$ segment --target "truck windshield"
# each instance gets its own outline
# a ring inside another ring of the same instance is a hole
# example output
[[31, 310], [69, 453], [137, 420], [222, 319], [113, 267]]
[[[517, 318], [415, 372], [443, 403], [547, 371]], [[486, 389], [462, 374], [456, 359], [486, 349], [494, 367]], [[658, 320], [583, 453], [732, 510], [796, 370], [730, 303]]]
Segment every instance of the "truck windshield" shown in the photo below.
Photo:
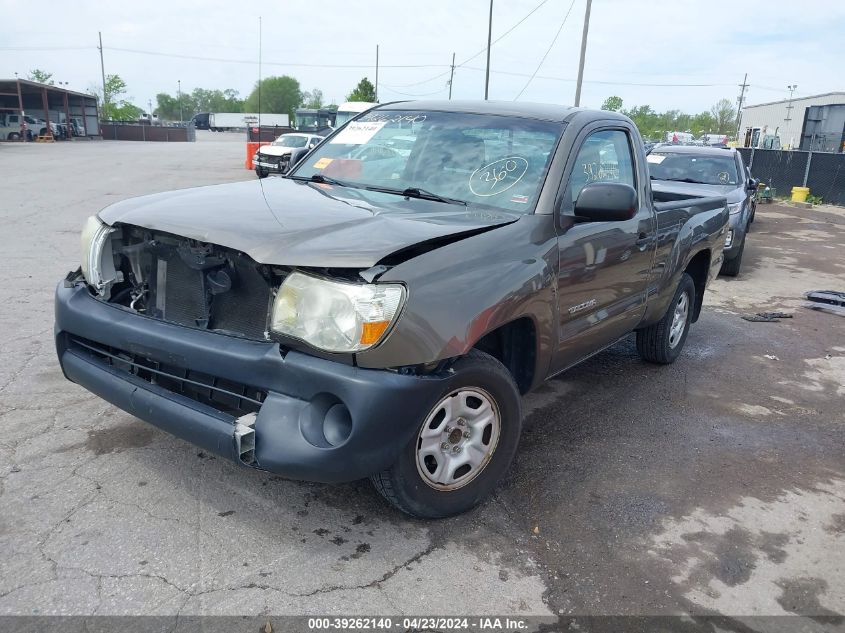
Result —
[[272, 145], [277, 146], [296, 148], [305, 147], [307, 140], [307, 136], [295, 135], [282, 135], [272, 142]]
[[660, 180], [679, 181], [715, 185], [736, 185], [738, 181], [736, 163], [733, 155], [726, 152], [724, 156], [709, 154], [703, 154], [672, 152], [653, 152], [647, 156], [648, 167], [652, 179]]
[[507, 116], [436, 111], [373, 110], [334, 134], [299, 164], [291, 174], [293, 178], [308, 179], [318, 175], [350, 186], [400, 192], [410, 189], [417, 189], [475, 205], [483, 205], [514, 212], [530, 212], [534, 208], [552, 156], [565, 124]]

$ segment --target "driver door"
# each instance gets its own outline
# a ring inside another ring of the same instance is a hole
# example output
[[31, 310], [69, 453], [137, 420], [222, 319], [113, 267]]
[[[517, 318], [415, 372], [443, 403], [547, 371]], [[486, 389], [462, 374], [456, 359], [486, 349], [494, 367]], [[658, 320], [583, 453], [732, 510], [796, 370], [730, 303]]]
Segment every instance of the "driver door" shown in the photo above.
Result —
[[[578, 148], [564, 173], [557, 213], [559, 264], [557, 286], [559, 306], [558, 351], [554, 369], [559, 372], [614, 342], [636, 327], [644, 315], [647, 285], [655, 249], [655, 228], [651, 208], [649, 183], [638, 182], [636, 164], [641, 154], [634, 151], [635, 132], [621, 123], [613, 122], [612, 126], [595, 125], [586, 129], [575, 144]], [[575, 207], [579, 193], [587, 184], [602, 181], [629, 184], [638, 192], [638, 207], [631, 219], [620, 221], [585, 222], [576, 218]]]

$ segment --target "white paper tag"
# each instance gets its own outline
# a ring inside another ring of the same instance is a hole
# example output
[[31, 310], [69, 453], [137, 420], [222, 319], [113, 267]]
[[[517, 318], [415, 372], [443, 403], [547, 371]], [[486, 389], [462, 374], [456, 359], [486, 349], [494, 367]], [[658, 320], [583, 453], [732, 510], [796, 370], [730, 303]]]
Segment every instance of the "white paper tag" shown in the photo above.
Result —
[[665, 155], [649, 154], [646, 158], [648, 163], [661, 164], [666, 157]]
[[385, 126], [386, 122], [356, 122], [350, 123], [337, 135], [330, 141], [330, 144], [346, 144], [359, 145], [367, 143], [373, 136]]

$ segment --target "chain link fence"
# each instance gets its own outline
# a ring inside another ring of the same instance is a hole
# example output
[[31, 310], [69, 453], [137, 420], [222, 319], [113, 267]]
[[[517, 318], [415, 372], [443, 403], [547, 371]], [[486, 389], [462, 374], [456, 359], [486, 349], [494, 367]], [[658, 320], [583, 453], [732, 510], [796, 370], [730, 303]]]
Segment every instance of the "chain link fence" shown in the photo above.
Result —
[[808, 187], [812, 196], [821, 198], [824, 203], [845, 206], [845, 154], [836, 153], [760, 149], [754, 148], [737, 148], [753, 176], [776, 190], [776, 196], [790, 196], [792, 187], [799, 186]]

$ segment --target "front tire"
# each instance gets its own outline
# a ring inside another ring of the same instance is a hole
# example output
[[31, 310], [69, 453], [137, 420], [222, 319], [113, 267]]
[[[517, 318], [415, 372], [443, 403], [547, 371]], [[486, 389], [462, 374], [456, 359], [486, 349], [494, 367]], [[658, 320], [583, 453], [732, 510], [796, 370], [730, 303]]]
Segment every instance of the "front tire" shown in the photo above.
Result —
[[730, 277], [735, 277], [739, 275], [745, 244], [745, 237], [743, 237], [743, 241], [737, 254], [734, 258], [723, 261], [719, 274]]
[[269, 170], [262, 168], [256, 168], [255, 171], [259, 179], [261, 179], [265, 178], [269, 176]]
[[694, 308], [696, 304], [696, 291], [694, 282], [689, 274], [683, 273], [680, 282], [667, 311], [659, 322], [636, 332], [636, 344], [639, 355], [646, 361], [658, 364], [672, 364], [680, 354], [688, 334]]
[[522, 420], [520, 394], [510, 373], [497, 359], [477, 350], [473, 350], [453, 364], [451, 378], [433, 400], [431, 409], [420, 415], [418, 430], [391, 467], [371, 477], [372, 484], [390, 503], [403, 512], [421, 518], [443, 518], [467, 511], [489, 495], [511, 464], [518, 445]]

